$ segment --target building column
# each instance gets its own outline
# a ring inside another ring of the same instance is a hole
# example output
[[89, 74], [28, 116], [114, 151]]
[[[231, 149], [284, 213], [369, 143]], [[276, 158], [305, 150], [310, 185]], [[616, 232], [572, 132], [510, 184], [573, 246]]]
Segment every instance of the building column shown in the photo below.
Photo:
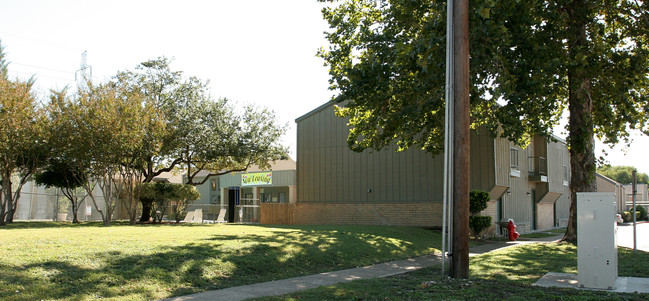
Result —
[[228, 192], [228, 188], [221, 188], [220, 191], [220, 209], [222, 209], [227, 208], [228, 204], [228, 200], [227, 197], [229, 196]]
[[297, 197], [297, 193], [296, 186], [294, 185], [289, 185], [288, 188], [289, 189], [288, 196], [288, 202], [292, 204], [296, 203]]

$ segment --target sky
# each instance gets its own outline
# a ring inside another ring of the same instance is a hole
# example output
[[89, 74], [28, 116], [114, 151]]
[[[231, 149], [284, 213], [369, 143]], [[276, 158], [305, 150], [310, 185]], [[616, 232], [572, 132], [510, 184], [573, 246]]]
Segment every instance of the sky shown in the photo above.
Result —
[[[116, 0], [112, 1], [34, 0], [1, 0], [0, 5], [0, 39], [10, 62], [9, 69], [11, 77], [27, 78], [33, 75], [37, 78], [36, 89], [44, 99], [50, 89], [60, 89], [66, 86], [75, 87], [75, 73], [80, 69], [82, 52], [87, 51], [87, 61], [95, 81], [107, 80], [119, 71], [132, 70], [141, 62], [163, 56], [174, 59], [171, 68], [210, 82], [211, 93], [214, 98], [225, 97], [239, 104], [256, 104], [274, 111], [280, 123], [289, 125], [282, 143], [290, 148], [290, 157], [296, 158], [296, 128], [294, 120], [330, 100], [334, 92], [329, 90], [328, 69], [316, 55], [318, 48], [328, 45], [323, 34], [329, 27], [320, 14], [323, 4], [313, 0], [263, 0], [231, 1], [221, 0], [205, 1], [191, 0], [175, 1]], [[629, 149], [619, 146], [611, 150], [598, 142], [597, 155], [601, 156], [603, 148], [608, 152], [607, 160], [611, 165], [634, 165], [640, 172], [649, 173], [649, 160], [646, 155], [649, 145], [649, 138], [637, 135]], [[558, 129], [555, 134], [565, 138], [564, 131]]]

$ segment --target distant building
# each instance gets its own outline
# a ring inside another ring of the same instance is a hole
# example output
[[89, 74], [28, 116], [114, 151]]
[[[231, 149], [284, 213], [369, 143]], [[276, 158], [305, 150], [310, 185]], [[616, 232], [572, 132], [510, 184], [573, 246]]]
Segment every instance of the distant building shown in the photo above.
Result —
[[[296, 203], [296, 187], [295, 182], [296, 164], [291, 158], [270, 163], [270, 169], [261, 169], [257, 166], [253, 166], [245, 172], [237, 172], [208, 178], [206, 183], [196, 186], [202, 197], [191, 204], [189, 210], [202, 209], [205, 220], [216, 220], [221, 209], [226, 209], [225, 222], [238, 222], [265, 223], [263, 218], [273, 214], [272, 210], [264, 215], [262, 207], [272, 207], [272, 204], [283, 204]], [[194, 181], [200, 181], [205, 178], [208, 172], [200, 172]]]
[[[647, 184], [636, 184], [636, 204], [644, 207], [645, 209], [649, 209], [649, 202], [648, 189]], [[633, 206], [633, 189], [632, 184], [625, 184], [626, 202], [626, 210], [629, 211]]]
[[615, 194], [616, 204], [616, 209], [619, 214], [627, 210], [626, 205], [626, 201], [627, 197], [626, 192], [625, 185], [622, 184], [599, 173], [596, 173], [596, 177], [597, 189], [598, 192], [612, 192]]

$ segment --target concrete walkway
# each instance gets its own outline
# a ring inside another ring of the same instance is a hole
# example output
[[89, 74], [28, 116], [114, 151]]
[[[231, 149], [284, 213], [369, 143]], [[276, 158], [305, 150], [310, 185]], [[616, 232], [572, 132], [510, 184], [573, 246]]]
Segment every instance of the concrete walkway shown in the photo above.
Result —
[[[416, 257], [403, 260], [389, 262], [370, 266], [330, 272], [300, 277], [241, 286], [164, 299], [170, 301], [180, 301], [189, 300], [193, 301], [214, 300], [224, 300], [231, 301], [288, 294], [298, 291], [350, 281], [364, 279], [382, 278], [404, 273], [431, 266], [441, 264], [441, 254]], [[513, 242], [505, 241], [490, 242], [470, 249], [470, 256], [478, 255], [500, 249], [528, 243], [556, 241], [563, 236], [559, 235], [546, 238], [541, 238], [527, 241], [521, 240]]]

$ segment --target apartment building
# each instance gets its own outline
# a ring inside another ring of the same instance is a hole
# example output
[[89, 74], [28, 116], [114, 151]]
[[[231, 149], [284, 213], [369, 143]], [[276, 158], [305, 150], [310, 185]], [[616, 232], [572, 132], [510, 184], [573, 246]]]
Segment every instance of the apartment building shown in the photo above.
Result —
[[[443, 156], [434, 156], [415, 148], [396, 153], [394, 147], [388, 147], [380, 151], [353, 152], [348, 149], [346, 141], [349, 131], [346, 120], [335, 116], [333, 103], [327, 103], [296, 119], [297, 127], [297, 199], [292, 209], [295, 224], [362, 224], [442, 227]], [[491, 199], [489, 206], [482, 214], [490, 215], [495, 224], [487, 231], [495, 234], [498, 230], [496, 221], [514, 219], [520, 232], [549, 229], [567, 224], [570, 203], [569, 180], [570, 171], [568, 150], [564, 141], [535, 136], [529, 146], [522, 148], [503, 138], [494, 138], [483, 131], [471, 134], [471, 163], [470, 185], [472, 190], [479, 189], [489, 192]]]

